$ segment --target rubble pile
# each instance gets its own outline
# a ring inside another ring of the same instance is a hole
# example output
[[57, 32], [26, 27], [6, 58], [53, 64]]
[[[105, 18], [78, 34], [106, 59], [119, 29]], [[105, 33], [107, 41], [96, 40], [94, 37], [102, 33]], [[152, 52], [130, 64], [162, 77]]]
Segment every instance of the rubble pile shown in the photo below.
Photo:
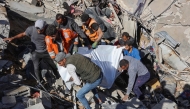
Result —
[[[32, 23], [38, 19], [43, 19], [50, 25], [55, 19], [56, 14], [61, 13], [73, 18], [78, 25], [83, 26], [80, 17], [83, 12], [87, 13], [99, 23], [101, 29], [104, 29], [102, 25], [105, 25], [107, 30], [104, 34], [104, 41], [109, 45], [113, 44], [116, 40], [120, 38], [122, 33], [127, 31], [130, 35], [136, 39], [135, 42], [137, 47], [140, 51], [142, 63], [146, 66], [151, 74], [150, 80], [142, 87], [145, 98], [144, 100], [140, 100], [135, 97], [133, 93], [129, 94], [131, 99], [126, 102], [121, 100], [126, 92], [127, 82], [124, 75], [122, 74], [116, 79], [114, 84], [109, 90], [102, 87], [98, 87], [99, 94], [103, 104], [98, 104], [98, 100], [93, 97], [93, 93], [91, 91], [85, 96], [93, 109], [190, 109], [190, 60], [189, 56], [190, 52], [190, 29], [188, 11], [190, 4], [190, 0], [122, 0], [102, 0], [102, 3], [106, 2], [107, 3], [102, 10], [109, 8], [115, 16], [113, 20], [108, 23], [104, 14], [98, 13], [93, 5], [92, 0], [0, 0], [0, 81], [0, 109], [71, 109], [84, 108], [80, 102], [76, 98], [76, 94], [81, 88], [81, 86], [74, 85], [70, 92], [61, 78], [56, 80], [47, 77], [48, 83], [44, 81], [37, 86], [35, 76], [27, 69], [32, 69], [31, 64], [31, 50], [30, 45], [27, 45], [21, 41], [10, 43], [3, 41], [4, 38], [10, 37], [24, 31], [26, 27], [34, 24]], [[106, 40], [107, 36], [111, 39]], [[28, 39], [20, 39], [23, 40], [28, 41]], [[73, 8], [74, 12], [71, 11]]]

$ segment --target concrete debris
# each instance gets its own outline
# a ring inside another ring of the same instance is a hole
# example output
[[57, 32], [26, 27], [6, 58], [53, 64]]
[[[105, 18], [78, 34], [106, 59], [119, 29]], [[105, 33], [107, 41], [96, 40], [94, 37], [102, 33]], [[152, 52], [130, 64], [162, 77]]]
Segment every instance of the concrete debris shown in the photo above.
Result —
[[[71, 109], [84, 108], [76, 97], [76, 93], [80, 90], [83, 85], [77, 86], [71, 81], [64, 83], [62, 79], [53, 78], [53, 76], [45, 77], [54, 71], [40, 68], [43, 80], [41, 81], [36, 81], [32, 76], [35, 72], [31, 70], [33, 66], [28, 64], [29, 61], [32, 62], [32, 51], [29, 51], [21, 56], [16, 54], [16, 52], [21, 52], [19, 47], [25, 46], [30, 40], [26, 37], [22, 39], [13, 41], [13, 44], [16, 43], [15, 49], [11, 49], [11, 43], [6, 42], [2, 39], [11, 37], [21, 31], [25, 31], [25, 27], [30, 26], [38, 19], [42, 19], [51, 25], [58, 13], [66, 15], [73, 19], [80, 27], [82, 26], [81, 15], [84, 11], [98, 23], [103, 33], [102, 43], [109, 45], [114, 45], [117, 40], [121, 38], [123, 32], [128, 32], [131, 37], [135, 38], [135, 42], [134, 46], [140, 50], [141, 61], [148, 69], [151, 74], [150, 80], [140, 88], [144, 94], [144, 98], [136, 98], [133, 91], [129, 96], [129, 100], [125, 102], [121, 101], [126, 93], [128, 80], [127, 81], [128, 75], [122, 74], [117, 78], [121, 84], [117, 84], [117, 79], [111, 89], [104, 89], [102, 86], [97, 88], [101, 100], [95, 98], [91, 91], [85, 95], [86, 98], [92, 109], [164, 109], [190, 109], [190, 49], [190, 21], [189, 16], [190, 0], [0, 0], [0, 73], [0, 93], [1, 97], [0, 108], [23, 109]], [[83, 42], [81, 38], [79, 42]]]
[[38, 98], [31, 99], [29, 98], [24, 98], [23, 100], [25, 107], [25, 109], [45, 109], [43, 105], [42, 106], [42, 101]]
[[43, 13], [44, 11], [43, 7], [37, 7], [33, 5], [28, 4], [30, 3], [19, 2], [19, 3], [14, 1], [10, 1], [9, 4], [10, 8], [12, 8], [19, 11], [28, 13], [32, 14]]
[[174, 102], [166, 98], [165, 98], [162, 100], [151, 109], [178, 109], [177, 106], [178, 105]]
[[20, 75], [12, 74], [8, 74], [8, 75], [1, 77], [0, 80], [2, 82], [20, 82], [22, 80], [22, 76]]
[[31, 95], [30, 92], [30, 88], [25, 86], [22, 86], [14, 89], [6, 90], [3, 91], [4, 95], [9, 96], [14, 96], [19, 97], [17, 96], [29, 97]]

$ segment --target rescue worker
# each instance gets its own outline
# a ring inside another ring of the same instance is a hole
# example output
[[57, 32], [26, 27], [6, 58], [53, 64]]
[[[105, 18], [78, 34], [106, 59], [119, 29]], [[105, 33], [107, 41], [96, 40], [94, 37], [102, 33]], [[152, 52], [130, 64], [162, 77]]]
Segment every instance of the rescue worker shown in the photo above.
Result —
[[41, 59], [45, 60], [48, 64], [49, 65], [51, 66], [56, 77], [58, 79], [60, 76], [57, 70], [57, 68], [53, 61], [52, 60], [46, 49], [46, 45], [44, 39], [45, 41], [45, 32], [48, 25], [47, 26], [46, 22], [40, 19], [38, 19], [35, 23], [35, 25], [33, 26], [28, 27], [25, 32], [23, 32], [13, 37], [9, 38], [5, 38], [4, 41], [11, 41], [15, 39], [24, 37], [25, 36], [29, 36], [31, 38], [31, 42], [34, 43], [35, 47], [35, 51], [33, 52], [32, 53], [32, 59], [34, 67], [34, 71], [36, 76], [38, 80], [37, 82], [40, 82], [40, 77], [39, 64]]
[[125, 46], [126, 42], [130, 42], [130, 43], [134, 44], [134, 40], [135, 41], [133, 37], [130, 36], [128, 32], [123, 32], [122, 37], [123, 38], [121, 38], [113, 44], [116, 45], [117, 45], [118, 48], [124, 46]]
[[127, 91], [125, 95], [122, 100], [124, 101], [128, 100], [129, 95], [133, 88], [133, 92], [136, 94], [137, 98], [139, 98], [141, 101], [144, 97], [144, 96], [139, 88], [149, 80], [150, 76], [150, 74], [148, 70], [144, 65], [143, 63], [142, 63], [138, 60], [130, 56], [124, 56], [122, 60], [119, 63], [120, 67], [122, 71], [128, 71], [129, 78], [128, 83]]
[[[53, 23], [53, 25], [55, 25], [57, 29], [69, 29], [77, 33], [85, 42], [88, 47], [91, 48], [91, 46], [88, 39], [87, 38], [87, 37], [81, 29], [73, 19], [69, 17], [65, 16], [61, 14], [57, 14], [56, 17], [56, 19]], [[74, 39], [77, 40], [79, 39]]]
[[88, 14], [83, 13], [82, 17], [81, 15], [81, 19], [83, 23], [83, 24], [82, 28], [86, 35], [87, 35], [91, 42], [93, 42], [92, 47], [92, 48], [96, 48], [103, 35], [103, 33], [99, 26], [99, 24], [97, 24], [97, 22], [92, 18], [90, 18]]
[[[100, 103], [101, 101], [97, 93], [96, 88], [101, 82], [103, 77], [103, 72], [102, 74], [101, 68], [94, 63], [88, 58], [84, 56], [79, 54], [70, 55], [63, 53], [65, 52], [60, 52], [60, 53], [56, 55], [55, 61], [61, 66], [66, 67], [68, 72], [71, 76], [72, 77], [70, 80], [74, 81], [75, 84], [80, 85], [81, 83], [78, 77], [79, 76], [83, 82], [86, 82], [84, 86], [77, 92], [76, 96], [86, 109], [91, 109], [89, 104], [86, 98], [85, 99], [85, 94], [87, 94], [91, 89], [99, 101]], [[88, 65], [88, 69], [87, 67]]]
[[[70, 53], [69, 52], [69, 50], [72, 43], [72, 41], [76, 36], [77, 38], [77, 34], [69, 29], [63, 29], [57, 30], [55, 26], [53, 25], [49, 25], [46, 30], [46, 34], [47, 36], [45, 38], [46, 46], [47, 50], [50, 55], [52, 59], [54, 59], [56, 55], [60, 52]], [[77, 41], [76, 43], [78, 43]], [[75, 52], [77, 52], [76, 50]]]

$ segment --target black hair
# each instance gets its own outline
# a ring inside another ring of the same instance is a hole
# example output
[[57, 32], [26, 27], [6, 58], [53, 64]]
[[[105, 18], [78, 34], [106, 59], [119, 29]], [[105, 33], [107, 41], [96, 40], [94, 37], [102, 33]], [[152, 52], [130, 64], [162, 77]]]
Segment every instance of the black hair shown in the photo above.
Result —
[[125, 44], [125, 45], [132, 46], [134, 44], [130, 41], [126, 41]]
[[56, 20], [65, 19], [66, 19], [66, 16], [62, 14], [58, 13], [56, 16]]
[[122, 59], [119, 63], [120, 67], [125, 66], [129, 64], [129, 61], [125, 59]]
[[94, 22], [91, 26], [92, 29], [96, 31], [98, 30], [99, 26], [99, 24], [95, 23]]
[[46, 30], [46, 35], [50, 36], [55, 35], [58, 30], [57, 31], [56, 26], [52, 25], [48, 25], [47, 29]]
[[56, 20], [57, 20], [61, 19], [63, 15], [59, 13], [56, 15]]
[[81, 17], [82, 22], [85, 22], [90, 18], [88, 14], [83, 13]]
[[130, 37], [129, 33], [127, 32], [123, 32], [122, 37], [124, 36], [129, 37]]

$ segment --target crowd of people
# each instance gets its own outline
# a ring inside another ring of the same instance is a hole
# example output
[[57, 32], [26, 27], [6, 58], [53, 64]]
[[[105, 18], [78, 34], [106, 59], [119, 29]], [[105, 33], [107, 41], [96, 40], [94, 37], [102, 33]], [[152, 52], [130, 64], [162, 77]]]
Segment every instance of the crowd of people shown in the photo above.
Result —
[[[86, 94], [91, 90], [99, 101], [100, 104], [102, 102], [97, 93], [96, 87], [101, 83], [103, 76], [103, 72], [102, 74], [101, 68], [94, 63], [88, 58], [84, 56], [77, 53], [78, 47], [83, 45], [91, 49], [96, 49], [99, 45], [106, 44], [101, 41], [105, 31], [101, 28], [99, 23], [93, 18], [92, 18], [86, 13], [82, 13], [81, 20], [83, 23], [82, 27], [79, 27], [78, 25], [72, 18], [62, 14], [56, 14], [55, 21], [51, 24], [47, 24], [45, 20], [38, 19], [33, 26], [28, 27], [25, 31], [13, 37], [5, 38], [4, 41], [9, 41], [27, 36], [31, 37], [31, 41], [34, 45], [34, 50], [32, 53], [32, 60], [34, 67], [34, 73], [38, 83], [42, 81], [43, 77], [42, 76], [39, 67], [41, 59], [47, 62], [48, 67], [52, 68], [54, 74], [54, 78], [59, 79], [60, 75], [57, 68], [56, 63], [60, 66], [66, 67], [68, 71], [71, 76], [70, 80], [73, 81], [77, 85], [81, 85], [81, 80], [86, 84], [77, 92], [76, 96], [86, 109], [90, 109], [90, 105], [85, 97], [85, 93]], [[111, 46], [123, 47], [123, 53], [124, 57], [119, 64], [122, 72], [126, 70], [128, 71], [129, 79], [128, 86], [126, 94], [122, 100], [125, 101], [127, 100], [130, 93], [133, 89], [133, 91], [139, 99], [143, 97], [142, 93], [139, 88], [150, 78], [150, 74], [146, 67], [140, 62], [141, 58], [138, 49], [134, 47], [134, 42], [135, 44], [134, 38], [130, 36], [127, 32], [123, 32], [122, 37]], [[110, 9], [104, 9], [103, 12], [105, 11], [106, 19], [110, 21], [115, 17]], [[82, 39], [85, 43], [80, 44]]]

